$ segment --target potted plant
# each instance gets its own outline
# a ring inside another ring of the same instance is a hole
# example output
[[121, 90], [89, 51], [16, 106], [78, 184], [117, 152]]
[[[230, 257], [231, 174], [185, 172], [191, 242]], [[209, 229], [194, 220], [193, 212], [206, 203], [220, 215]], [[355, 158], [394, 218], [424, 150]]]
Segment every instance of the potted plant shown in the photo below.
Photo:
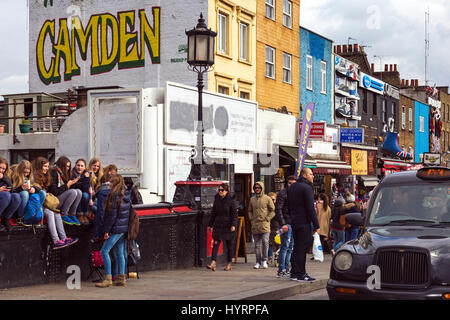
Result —
[[23, 133], [29, 133], [31, 126], [31, 121], [28, 119], [22, 119], [22, 121], [19, 125], [20, 132]]

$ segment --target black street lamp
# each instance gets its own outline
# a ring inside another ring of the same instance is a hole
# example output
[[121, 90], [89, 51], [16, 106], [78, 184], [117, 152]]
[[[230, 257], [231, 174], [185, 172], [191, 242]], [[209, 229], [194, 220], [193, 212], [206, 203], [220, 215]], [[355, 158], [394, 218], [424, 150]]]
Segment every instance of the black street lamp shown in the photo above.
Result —
[[198, 76], [198, 81], [197, 85], [198, 91], [198, 122], [197, 145], [197, 151], [193, 150], [191, 158], [192, 167], [189, 179], [194, 180], [201, 180], [201, 167], [204, 163], [203, 146], [203, 137], [204, 133], [203, 124], [203, 107], [202, 103], [203, 83], [203, 74], [209, 71], [214, 64], [215, 37], [218, 34], [207, 28], [201, 12], [197, 26], [193, 29], [185, 32], [188, 39], [188, 55], [187, 60], [190, 70], [197, 72]]

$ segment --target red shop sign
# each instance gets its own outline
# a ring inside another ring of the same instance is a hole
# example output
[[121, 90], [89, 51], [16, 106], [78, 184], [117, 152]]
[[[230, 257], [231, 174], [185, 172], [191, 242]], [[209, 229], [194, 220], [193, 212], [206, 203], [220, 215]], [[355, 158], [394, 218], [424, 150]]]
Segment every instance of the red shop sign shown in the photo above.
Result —
[[[309, 137], [312, 138], [323, 138], [325, 134], [325, 123], [323, 122], [313, 122], [312, 125]], [[300, 122], [299, 125], [299, 135], [301, 134], [302, 126], [302, 122]]]

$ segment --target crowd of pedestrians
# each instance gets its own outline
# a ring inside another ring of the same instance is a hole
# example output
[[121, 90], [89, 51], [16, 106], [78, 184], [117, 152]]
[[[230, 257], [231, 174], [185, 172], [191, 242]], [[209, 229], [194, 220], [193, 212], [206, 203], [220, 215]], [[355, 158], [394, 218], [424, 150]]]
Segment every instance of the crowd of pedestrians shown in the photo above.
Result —
[[[28, 227], [46, 225], [52, 242], [52, 249], [57, 250], [73, 245], [78, 242], [78, 238], [71, 238], [66, 235], [65, 225], [73, 225], [77, 226], [93, 224], [93, 235], [92, 242], [103, 242], [101, 253], [103, 259], [106, 277], [104, 281], [95, 285], [99, 287], [107, 287], [113, 285], [124, 286], [127, 254], [126, 245], [126, 235], [128, 231], [128, 221], [131, 204], [142, 203], [142, 198], [130, 178], [126, 182], [121, 175], [117, 174], [118, 168], [113, 164], [103, 167], [99, 158], [93, 158], [88, 163], [83, 159], [77, 159], [73, 168], [70, 160], [62, 155], [52, 166], [47, 158], [38, 157], [32, 161], [23, 160], [16, 164], [10, 166], [5, 158], [0, 157], [0, 231], [13, 231], [17, 226]], [[110, 253], [115, 263], [111, 264]]]
[[[345, 221], [345, 214], [356, 212], [363, 213], [362, 203], [356, 201], [354, 195], [347, 191], [345, 197], [340, 196], [333, 200], [333, 206], [327, 194], [323, 193], [318, 194], [316, 202], [313, 190], [314, 173], [310, 168], [303, 168], [298, 180], [293, 176], [287, 177], [285, 187], [277, 193], [270, 192], [266, 195], [264, 189], [264, 182], [258, 181], [253, 186], [254, 195], [250, 199], [248, 207], [248, 214], [253, 239], [256, 258], [254, 269], [267, 269], [271, 265], [278, 266], [276, 276], [297, 281], [315, 281], [306, 271], [306, 258], [312, 247], [314, 233], [319, 234], [323, 252], [333, 254], [345, 242], [357, 238], [359, 230], [359, 226], [352, 226]], [[231, 259], [233, 255], [237, 224], [237, 210], [233, 199], [228, 193], [228, 185], [222, 185], [215, 199], [209, 224], [209, 229], [212, 233], [214, 243], [211, 263], [206, 268], [216, 271], [217, 251], [222, 241], [226, 242], [228, 263], [224, 270], [231, 270]], [[278, 234], [280, 239], [279, 246], [273, 241]]]

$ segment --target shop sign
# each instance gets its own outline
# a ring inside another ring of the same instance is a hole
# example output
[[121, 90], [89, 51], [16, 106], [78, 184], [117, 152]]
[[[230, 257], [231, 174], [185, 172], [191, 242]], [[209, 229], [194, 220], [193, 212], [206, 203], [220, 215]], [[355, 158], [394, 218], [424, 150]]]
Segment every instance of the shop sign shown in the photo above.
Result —
[[440, 166], [441, 164], [441, 155], [438, 153], [423, 153], [423, 164], [428, 165]]
[[352, 162], [351, 160], [352, 171], [352, 175], [368, 175], [367, 160], [367, 151], [363, 150], [353, 149], [351, 150], [351, 154]]
[[[313, 123], [312, 123], [309, 136], [311, 138], [323, 138], [325, 134], [325, 127], [326, 123], [324, 122], [315, 122]], [[299, 124], [299, 133], [301, 137], [302, 125], [303, 124], [301, 121]]]
[[311, 130], [312, 120], [314, 114], [314, 110], [315, 104], [310, 102], [305, 109], [303, 120], [303, 124], [300, 136], [299, 149], [298, 158], [296, 166], [295, 175], [294, 173], [296, 179], [300, 177], [300, 172], [301, 172], [306, 155], [308, 146], [309, 136]]
[[340, 142], [343, 143], [363, 143], [364, 132], [364, 128], [341, 128], [340, 131]]
[[399, 100], [400, 98], [400, 94], [399, 89], [393, 86], [386, 83], [385, 86], [385, 94], [394, 98], [395, 99]]
[[383, 94], [384, 94], [385, 83], [362, 72], [360, 72], [361, 76], [360, 85], [364, 88], [382, 95]]

